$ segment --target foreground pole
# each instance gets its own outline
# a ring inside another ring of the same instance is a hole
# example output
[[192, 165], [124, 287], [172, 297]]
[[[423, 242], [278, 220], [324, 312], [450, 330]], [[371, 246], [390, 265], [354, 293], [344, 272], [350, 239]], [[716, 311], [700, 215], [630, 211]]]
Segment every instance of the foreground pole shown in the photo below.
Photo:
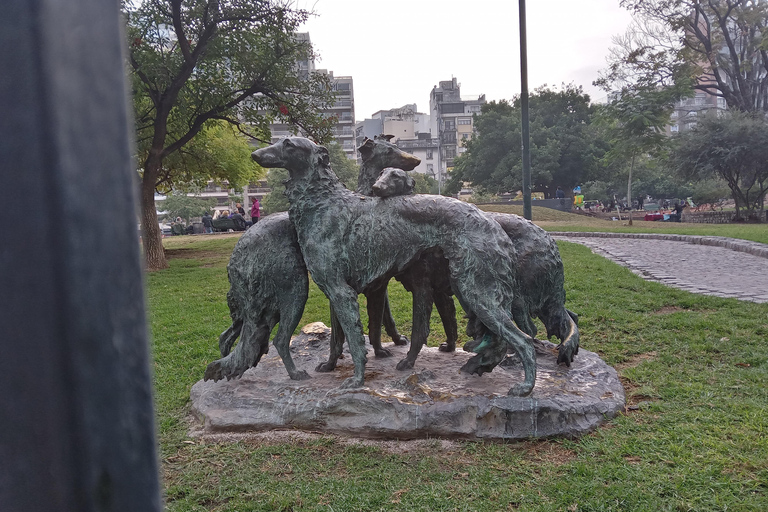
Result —
[[529, 123], [529, 105], [527, 61], [527, 46], [526, 15], [525, 0], [519, 0], [520, 49], [521, 63], [521, 87], [522, 147], [523, 187], [523, 201], [524, 209], [523, 211], [525, 219], [532, 220], [531, 187], [530, 144]]
[[118, 0], [5, 0], [0, 22], [0, 203], [5, 211], [0, 249], [0, 391], [0, 508], [3, 512], [72, 511], [153, 512], [161, 510], [142, 278], [135, 203], [136, 173], [129, 142], [132, 131], [127, 108], [121, 23]]

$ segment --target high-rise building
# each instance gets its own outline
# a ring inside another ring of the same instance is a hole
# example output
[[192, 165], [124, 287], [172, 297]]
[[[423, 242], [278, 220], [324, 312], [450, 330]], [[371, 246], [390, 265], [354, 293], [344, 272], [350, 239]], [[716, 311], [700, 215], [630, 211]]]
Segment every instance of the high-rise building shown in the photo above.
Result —
[[442, 184], [447, 178], [454, 165], [455, 158], [465, 151], [461, 141], [471, 139], [474, 127], [472, 115], [480, 113], [482, 105], [486, 103], [485, 94], [470, 98], [461, 98], [460, 85], [455, 77], [448, 81], [442, 81], [430, 92], [430, 111], [432, 122], [432, 133], [437, 135], [438, 148], [436, 165], [437, 179]]
[[[339, 144], [350, 159], [356, 159], [355, 132], [354, 93], [353, 80], [352, 76], [342, 76], [334, 77], [333, 72], [325, 69], [316, 69], [314, 59], [297, 62], [299, 69], [308, 73], [324, 73], [330, 78], [331, 86], [336, 95], [335, 103], [328, 108], [323, 110], [322, 114], [326, 117], [335, 119], [333, 130], [334, 138]], [[285, 136], [298, 135], [293, 128], [285, 124], [274, 123], [271, 127], [271, 134], [273, 143]], [[309, 33], [298, 33], [297, 38], [302, 41], [310, 42]]]

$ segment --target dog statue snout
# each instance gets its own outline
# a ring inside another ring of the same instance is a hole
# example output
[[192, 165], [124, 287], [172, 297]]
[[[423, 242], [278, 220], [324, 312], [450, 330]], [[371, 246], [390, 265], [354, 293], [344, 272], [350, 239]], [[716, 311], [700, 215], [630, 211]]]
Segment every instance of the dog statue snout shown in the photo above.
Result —
[[251, 155], [252, 159], [261, 166], [266, 168], [277, 167], [281, 164], [274, 146], [267, 146], [269, 147], [262, 148], [252, 152]]

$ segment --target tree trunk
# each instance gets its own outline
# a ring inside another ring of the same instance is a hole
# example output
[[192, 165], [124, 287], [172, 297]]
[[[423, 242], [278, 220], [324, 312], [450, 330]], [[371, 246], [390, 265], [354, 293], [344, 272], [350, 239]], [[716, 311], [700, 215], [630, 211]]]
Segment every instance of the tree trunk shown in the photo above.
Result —
[[629, 210], [629, 216], [628, 225], [631, 226], [633, 225], [632, 214], [632, 199], [631, 195], [632, 181], [632, 174], [635, 161], [635, 155], [633, 154], [632, 156], [628, 180], [627, 203]]
[[149, 270], [157, 270], [168, 268], [168, 264], [166, 260], [162, 243], [162, 233], [159, 226], [154, 199], [156, 172], [151, 172], [152, 165], [148, 162], [146, 166], [144, 175], [141, 186], [141, 218], [143, 237], [143, 244], [146, 268]]

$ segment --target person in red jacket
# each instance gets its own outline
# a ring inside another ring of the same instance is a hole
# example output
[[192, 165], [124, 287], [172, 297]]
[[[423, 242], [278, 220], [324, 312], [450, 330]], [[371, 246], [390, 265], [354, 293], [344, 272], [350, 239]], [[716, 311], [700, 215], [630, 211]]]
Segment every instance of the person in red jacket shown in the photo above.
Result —
[[251, 198], [252, 202], [251, 212], [250, 212], [252, 224], [257, 223], [260, 217], [260, 204], [258, 198], [254, 196]]

